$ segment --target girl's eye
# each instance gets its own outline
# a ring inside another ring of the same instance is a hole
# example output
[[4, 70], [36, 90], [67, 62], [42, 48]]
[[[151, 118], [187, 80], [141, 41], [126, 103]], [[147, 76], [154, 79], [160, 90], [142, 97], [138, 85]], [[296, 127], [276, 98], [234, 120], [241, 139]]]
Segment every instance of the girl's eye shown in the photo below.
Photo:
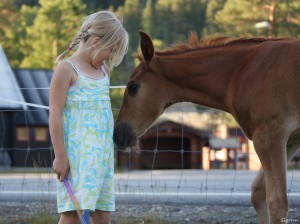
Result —
[[135, 96], [138, 91], [140, 87], [140, 85], [133, 83], [129, 84], [128, 84], [127, 88], [128, 90], [128, 94], [131, 96]]

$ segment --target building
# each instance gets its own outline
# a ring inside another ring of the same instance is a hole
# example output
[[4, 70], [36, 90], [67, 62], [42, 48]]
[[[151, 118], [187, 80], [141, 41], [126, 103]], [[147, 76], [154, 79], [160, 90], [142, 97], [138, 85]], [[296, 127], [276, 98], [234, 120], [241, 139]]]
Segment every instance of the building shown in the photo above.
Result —
[[28, 106], [20, 104], [13, 102], [24, 102], [24, 99], [17, 82], [9, 65], [6, 57], [0, 45], [0, 108], [0, 161], [0, 165], [4, 166], [8, 166], [12, 165], [12, 158], [13, 150], [11, 149], [15, 147], [15, 141], [14, 143], [15, 135], [15, 117], [17, 112], [21, 110], [26, 110]]
[[17, 69], [13, 71], [10, 67], [2, 48], [0, 48], [0, 116], [0, 146], [2, 150], [0, 152], [0, 165], [23, 167], [33, 167], [31, 166], [47, 167], [52, 166], [53, 155], [48, 127], [48, 112], [49, 84], [53, 71], [47, 70]]
[[127, 151], [118, 150], [117, 155], [117, 166], [126, 169], [202, 169], [202, 147], [207, 146], [208, 145], [209, 133], [205, 130], [197, 129], [187, 125], [169, 120], [159, 119], [147, 132], [140, 140], [140, 151], [130, 153]]
[[19, 69], [14, 69], [14, 75], [24, 99], [28, 106], [27, 105], [27, 110], [16, 112], [15, 123], [16, 130], [15, 139], [15, 148], [19, 149], [21, 150], [15, 150], [12, 156], [14, 166], [26, 166], [51, 167], [53, 159], [53, 151], [51, 146], [51, 142], [48, 124], [48, 120], [49, 112], [48, 108], [49, 104], [49, 88], [51, 77], [53, 73], [53, 70]]

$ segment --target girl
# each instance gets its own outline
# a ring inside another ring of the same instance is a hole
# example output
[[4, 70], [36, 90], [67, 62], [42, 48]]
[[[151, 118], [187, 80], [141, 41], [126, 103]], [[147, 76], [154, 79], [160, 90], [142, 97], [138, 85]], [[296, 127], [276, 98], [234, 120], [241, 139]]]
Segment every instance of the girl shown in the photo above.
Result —
[[[114, 186], [113, 178], [114, 170], [114, 147], [112, 138], [113, 128], [113, 120], [109, 95], [109, 71], [121, 62], [128, 48], [128, 35], [121, 22], [114, 14], [108, 11], [100, 11], [85, 18], [79, 31], [67, 50], [60, 55], [56, 61], [60, 62], [57, 67], [52, 78], [50, 88], [50, 106], [49, 125], [55, 156], [53, 163], [53, 168], [57, 176], [57, 200], [58, 212], [62, 214], [58, 223], [69, 224], [78, 223], [79, 219], [63, 182], [66, 177], [73, 191], [81, 210], [90, 210], [90, 223], [110, 223], [111, 217], [110, 212], [115, 210]], [[78, 46], [76, 51], [68, 60], [61, 61], [72, 49]], [[109, 67], [103, 62], [109, 59]]]

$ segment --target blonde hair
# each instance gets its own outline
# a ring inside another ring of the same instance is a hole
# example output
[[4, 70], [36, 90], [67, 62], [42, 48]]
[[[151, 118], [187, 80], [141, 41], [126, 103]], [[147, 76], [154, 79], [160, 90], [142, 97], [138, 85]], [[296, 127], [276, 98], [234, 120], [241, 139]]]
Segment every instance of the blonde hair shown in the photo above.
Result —
[[66, 51], [57, 57], [56, 63], [60, 61], [65, 58], [69, 51], [76, 47], [80, 42], [86, 42], [91, 36], [95, 36], [100, 38], [100, 48], [98, 52], [99, 53], [105, 49], [113, 46], [109, 59], [109, 66], [111, 70], [120, 64], [122, 60], [128, 49], [128, 45], [129, 39], [128, 34], [122, 24], [122, 20], [116, 17], [112, 12], [106, 11], [99, 11], [84, 18], [80, 29]]

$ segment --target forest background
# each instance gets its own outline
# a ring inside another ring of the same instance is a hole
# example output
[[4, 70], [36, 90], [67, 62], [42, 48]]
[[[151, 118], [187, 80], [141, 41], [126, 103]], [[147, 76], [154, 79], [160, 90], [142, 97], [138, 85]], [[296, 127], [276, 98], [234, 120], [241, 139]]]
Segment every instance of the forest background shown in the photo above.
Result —
[[[123, 24], [128, 31], [130, 38], [129, 51], [120, 66], [112, 72], [111, 85], [125, 85], [135, 65], [133, 53], [139, 50], [139, 30], [144, 30], [152, 36], [156, 49], [162, 49], [174, 43], [185, 41], [189, 32], [194, 31], [198, 33], [199, 37], [207, 36], [224, 35], [234, 37], [252, 37], [259, 36], [300, 38], [300, 0], [294, 0], [110, 0], [0, 0], [0, 43], [12, 68], [41, 69], [55, 69], [54, 59], [68, 47], [80, 26], [82, 20], [86, 15], [101, 10], [110, 10], [123, 18]], [[114, 108], [120, 108], [124, 89], [114, 89], [111, 93]]]

